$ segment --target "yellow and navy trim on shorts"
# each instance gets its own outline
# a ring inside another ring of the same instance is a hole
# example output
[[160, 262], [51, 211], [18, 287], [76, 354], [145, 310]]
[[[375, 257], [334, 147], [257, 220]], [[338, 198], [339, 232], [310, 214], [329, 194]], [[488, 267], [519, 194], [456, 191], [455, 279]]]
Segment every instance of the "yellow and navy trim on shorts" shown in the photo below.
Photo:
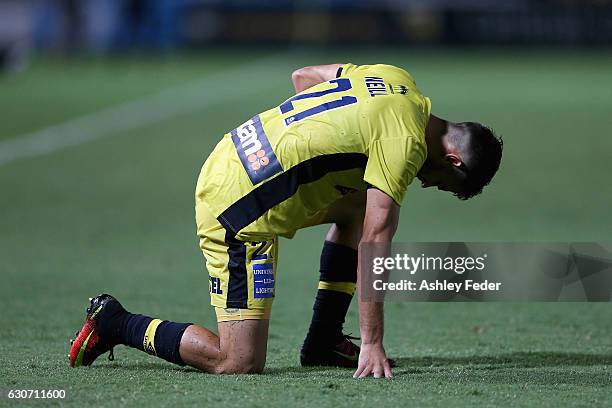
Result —
[[248, 302], [248, 279], [246, 261], [246, 247], [244, 242], [237, 240], [232, 232], [226, 229], [225, 241], [227, 245], [229, 278], [227, 298], [226, 302], [227, 308], [231, 308], [246, 309]]

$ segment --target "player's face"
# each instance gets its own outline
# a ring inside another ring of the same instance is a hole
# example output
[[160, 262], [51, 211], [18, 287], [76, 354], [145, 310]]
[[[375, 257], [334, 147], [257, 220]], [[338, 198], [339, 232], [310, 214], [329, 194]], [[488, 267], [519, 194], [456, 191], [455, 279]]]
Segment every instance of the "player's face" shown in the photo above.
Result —
[[421, 182], [423, 188], [436, 187], [440, 190], [455, 193], [460, 193], [462, 189], [461, 185], [461, 181], [452, 165], [445, 161], [437, 163], [428, 158], [423, 166], [417, 174], [417, 177]]

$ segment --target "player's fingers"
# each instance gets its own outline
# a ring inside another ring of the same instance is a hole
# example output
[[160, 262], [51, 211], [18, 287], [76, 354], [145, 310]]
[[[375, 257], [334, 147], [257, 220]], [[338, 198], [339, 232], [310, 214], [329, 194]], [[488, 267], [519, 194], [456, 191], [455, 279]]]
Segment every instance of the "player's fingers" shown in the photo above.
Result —
[[371, 367], [367, 366], [365, 368], [359, 376], [358, 378], [364, 378], [369, 376], [370, 374], [371, 376], [372, 371]]
[[353, 375], [353, 378], [359, 378], [361, 374], [364, 370], [365, 368], [365, 366], [361, 364], [359, 364], [357, 369]]
[[384, 372], [384, 368], [380, 366], [378, 366], [373, 370], [374, 376], [374, 378], [380, 378], [382, 377]]
[[386, 361], [385, 361], [383, 365], [384, 367], [384, 374], [386, 378], [393, 378], [392, 372], [391, 369], [391, 365], [388, 360]]

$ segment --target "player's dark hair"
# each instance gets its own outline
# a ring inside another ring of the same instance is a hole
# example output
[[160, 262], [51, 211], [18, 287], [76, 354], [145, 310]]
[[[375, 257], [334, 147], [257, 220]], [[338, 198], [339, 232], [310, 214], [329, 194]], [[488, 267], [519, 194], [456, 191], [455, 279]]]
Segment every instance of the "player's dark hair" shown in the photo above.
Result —
[[460, 199], [466, 200], [475, 196], [481, 193], [484, 187], [488, 185], [496, 173], [500, 165], [503, 147], [503, 142], [502, 138], [498, 136], [489, 128], [478, 123], [472, 122], [466, 122], [459, 124], [469, 133], [469, 142], [467, 146], [470, 153], [470, 160], [469, 165], [462, 166], [461, 169], [465, 176], [463, 184], [463, 191], [455, 195]]

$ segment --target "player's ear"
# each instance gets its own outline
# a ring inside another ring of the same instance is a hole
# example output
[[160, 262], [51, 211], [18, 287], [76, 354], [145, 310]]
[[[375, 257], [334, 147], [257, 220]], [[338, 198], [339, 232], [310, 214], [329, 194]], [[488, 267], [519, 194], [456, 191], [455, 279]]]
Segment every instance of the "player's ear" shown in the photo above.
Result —
[[451, 153], [449, 153], [445, 155], [445, 160], [449, 162], [455, 167], [461, 167], [463, 163], [461, 159], [458, 155]]

